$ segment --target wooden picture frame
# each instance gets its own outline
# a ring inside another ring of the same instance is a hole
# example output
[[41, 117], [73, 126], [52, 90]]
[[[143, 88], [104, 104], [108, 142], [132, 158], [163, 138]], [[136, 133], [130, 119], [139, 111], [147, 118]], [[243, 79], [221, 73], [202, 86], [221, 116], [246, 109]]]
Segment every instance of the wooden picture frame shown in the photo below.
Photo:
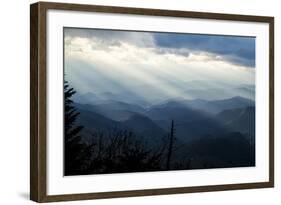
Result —
[[[259, 188], [274, 187], [274, 17], [227, 14], [180, 11], [136, 8], [115, 7], [90, 5], [56, 3], [40, 2], [31, 5], [30, 10], [30, 163], [30, 199], [37, 202], [46, 202], [76, 200], [97, 199], [105, 198], [124, 197], [187, 193], [216, 191]], [[48, 173], [47, 160], [47, 134], [48, 130], [47, 123], [48, 106], [47, 101], [47, 72], [47, 41], [48, 37], [47, 32], [47, 10], [60, 10], [66, 12], [70, 11], [107, 13], [125, 15], [135, 15], [148, 16], [185, 18], [242, 22], [252, 22], [268, 24], [269, 29], [268, 33], [269, 37], [269, 63], [268, 67], [269, 77], [269, 123], [269, 131], [268, 135], [269, 157], [269, 164], [268, 168], [269, 177], [267, 181], [263, 181], [229, 184], [217, 184], [213, 185], [193, 186], [134, 190], [118, 191], [112, 191], [88, 193], [76, 193], [70, 194], [48, 195], [47, 190], [48, 183], [47, 180]]]

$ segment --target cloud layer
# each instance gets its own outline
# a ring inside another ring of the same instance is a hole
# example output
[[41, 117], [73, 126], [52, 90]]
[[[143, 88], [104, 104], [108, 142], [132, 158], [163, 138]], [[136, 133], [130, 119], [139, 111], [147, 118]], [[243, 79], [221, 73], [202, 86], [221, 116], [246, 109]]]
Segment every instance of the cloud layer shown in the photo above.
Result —
[[[65, 48], [65, 71], [67, 78], [79, 92], [131, 92], [136, 93], [143, 98], [149, 101], [155, 100], [155, 98], [171, 98], [182, 96], [185, 91], [193, 86], [192, 82], [199, 81], [208, 83], [212, 88], [218, 88], [238, 86], [242, 84], [249, 84], [253, 85], [255, 81], [255, 39], [250, 37], [241, 37], [187, 34], [158, 33], [118, 31], [87, 29], [79, 29], [65, 28], [64, 32]], [[186, 98], [193, 98], [187, 94]], [[194, 86], [193, 89], [199, 89]]]

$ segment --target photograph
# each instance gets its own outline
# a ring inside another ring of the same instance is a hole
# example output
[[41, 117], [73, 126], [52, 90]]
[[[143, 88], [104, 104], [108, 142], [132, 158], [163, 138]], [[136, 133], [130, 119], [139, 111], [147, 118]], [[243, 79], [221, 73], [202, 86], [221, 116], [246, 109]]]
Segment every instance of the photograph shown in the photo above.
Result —
[[211, 34], [121, 30], [89, 28], [63, 27], [64, 111], [64, 176], [125, 173], [180, 170], [211, 169], [219, 169], [256, 166], [255, 145], [255, 134], [256, 122], [255, 118], [256, 64], [256, 36], [217, 35]]
[[268, 188], [274, 187], [274, 28], [274, 16], [266, 16], [246, 14], [163, 9], [67, 3], [39, 2], [30, 5], [30, 199], [37, 202], [50, 202], [161, 195], [233, 190]]

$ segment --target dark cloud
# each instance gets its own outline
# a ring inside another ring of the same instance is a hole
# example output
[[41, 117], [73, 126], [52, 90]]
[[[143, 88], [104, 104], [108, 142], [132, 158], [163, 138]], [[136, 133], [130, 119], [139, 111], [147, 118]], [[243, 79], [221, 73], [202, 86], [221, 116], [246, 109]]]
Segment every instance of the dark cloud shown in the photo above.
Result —
[[65, 35], [72, 37], [97, 38], [105, 44], [103, 45], [112, 46], [120, 46], [122, 41], [141, 47], [155, 48], [155, 52], [164, 54], [168, 53], [186, 56], [193, 52], [206, 52], [222, 56], [222, 60], [228, 61], [234, 64], [250, 67], [255, 67], [255, 38], [251, 37], [212, 35], [191, 34], [171, 33], [147, 32], [127, 31], [95, 29], [64, 28]]
[[253, 37], [224, 36], [218, 35], [209, 35], [187, 34], [183, 34], [161, 33], [154, 33], [154, 39], [157, 46], [167, 48], [183, 48], [188, 49], [194, 51], [201, 51], [214, 53], [220, 55], [224, 59], [230, 61], [235, 64], [238, 64], [251, 67], [255, 67], [255, 38]]
[[188, 57], [190, 55], [190, 51], [186, 50], [187, 49], [168, 48], [156, 47], [158, 48], [154, 50], [155, 53], [162, 54], [171, 54], [180, 55], [186, 57]]

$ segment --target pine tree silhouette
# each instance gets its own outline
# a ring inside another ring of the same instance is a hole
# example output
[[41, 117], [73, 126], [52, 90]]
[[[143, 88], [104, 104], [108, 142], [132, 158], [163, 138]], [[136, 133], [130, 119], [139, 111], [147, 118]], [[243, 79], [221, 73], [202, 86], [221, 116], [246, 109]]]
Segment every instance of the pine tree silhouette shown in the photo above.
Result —
[[71, 98], [76, 92], [73, 88], [70, 87], [67, 81], [64, 81], [64, 174], [67, 175], [73, 175], [78, 173], [81, 172], [82, 166], [82, 159], [83, 149], [84, 151], [86, 145], [81, 142], [81, 136], [79, 135], [83, 127], [75, 124], [77, 118], [80, 113], [78, 112], [74, 106], [72, 101]]

